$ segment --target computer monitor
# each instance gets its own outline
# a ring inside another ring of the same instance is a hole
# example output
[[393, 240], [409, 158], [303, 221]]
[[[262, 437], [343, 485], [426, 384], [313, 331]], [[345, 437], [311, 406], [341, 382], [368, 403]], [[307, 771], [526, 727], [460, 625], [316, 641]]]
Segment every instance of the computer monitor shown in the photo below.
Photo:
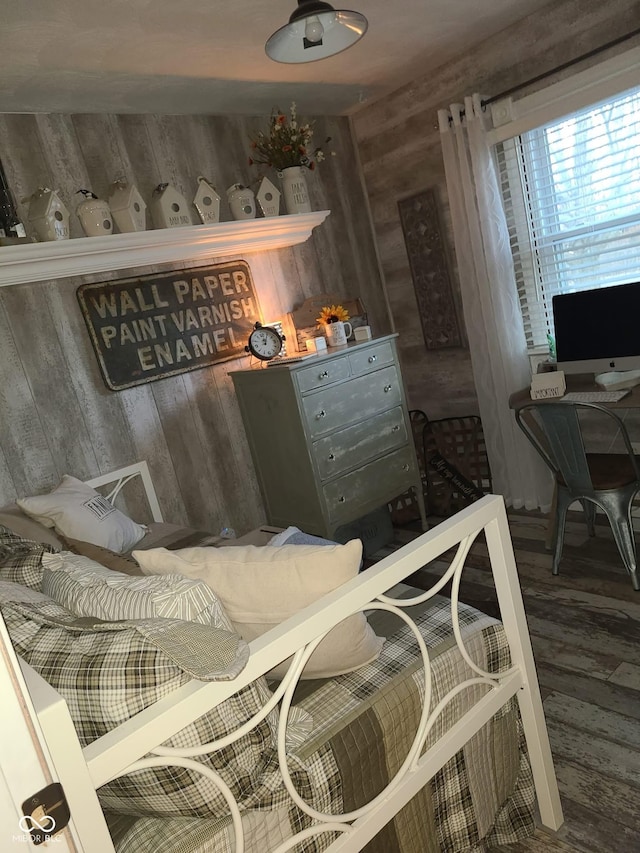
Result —
[[567, 373], [597, 373], [640, 369], [640, 282], [587, 290], [554, 296], [552, 300], [554, 320], [557, 367]]

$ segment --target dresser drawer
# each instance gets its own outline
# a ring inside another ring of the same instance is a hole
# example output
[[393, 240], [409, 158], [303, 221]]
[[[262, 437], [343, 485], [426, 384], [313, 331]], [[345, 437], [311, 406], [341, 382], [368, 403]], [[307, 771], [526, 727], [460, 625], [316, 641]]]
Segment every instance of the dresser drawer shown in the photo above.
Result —
[[351, 371], [354, 376], [369, 372], [385, 365], [394, 363], [394, 351], [391, 343], [387, 341], [350, 354], [349, 359]]
[[402, 407], [398, 406], [392, 410], [384, 412], [357, 424], [338, 431], [316, 441], [313, 445], [313, 453], [321, 480], [324, 481], [351, 468], [359, 467], [367, 461], [407, 443], [407, 434]]
[[323, 486], [323, 492], [329, 517], [333, 521], [338, 521], [342, 517], [350, 514], [351, 505], [361, 505], [364, 499], [372, 503], [381, 505], [385, 503], [393, 496], [401, 493], [410, 485], [415, 483], [412, 448], [407, 445], [367, 464]]
[[369, 375], [365, 375], [341, 384], [307, 396], [303, 398], [302, 405], [310, 436], [313, 438], [351, 424], [401, 404], [402, 399], [400, 379], [395, 365]]
[[301, 393], [317, 389], [336, 382], [349, 378], [350, 374], [350, 365], [347, 356], [329, 360], [323, 360], [311, 367], [304, 368], [296, 373], [296, 377], [299, 389]]

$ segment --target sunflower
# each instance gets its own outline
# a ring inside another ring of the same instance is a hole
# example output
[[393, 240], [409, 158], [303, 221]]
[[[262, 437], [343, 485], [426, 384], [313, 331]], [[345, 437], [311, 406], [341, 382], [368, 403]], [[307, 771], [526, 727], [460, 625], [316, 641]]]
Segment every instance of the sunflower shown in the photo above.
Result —
[[321, 310], [320, 316], [316, 320], [317, 324], [324, 325], [340, 321], [345, 322], [349, 320], [349, 313], [340, 305], [332, 305], [330, 306], [324, 306]]

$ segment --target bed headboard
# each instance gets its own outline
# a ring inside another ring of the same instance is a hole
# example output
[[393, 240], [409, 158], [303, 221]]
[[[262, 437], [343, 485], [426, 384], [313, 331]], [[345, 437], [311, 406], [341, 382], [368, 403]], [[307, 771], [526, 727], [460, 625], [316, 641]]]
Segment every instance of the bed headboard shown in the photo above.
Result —
[[136, 478], [140, 478], [153, 520], [158, 523], [164, 521], [156, 493], [146, 461], [142, 460], [136, 463], [86, 481], [86, 483], [94, 488], [113, 485], [106, 495], [109, 501], [114, 502], [118, 495], [125, 485]]

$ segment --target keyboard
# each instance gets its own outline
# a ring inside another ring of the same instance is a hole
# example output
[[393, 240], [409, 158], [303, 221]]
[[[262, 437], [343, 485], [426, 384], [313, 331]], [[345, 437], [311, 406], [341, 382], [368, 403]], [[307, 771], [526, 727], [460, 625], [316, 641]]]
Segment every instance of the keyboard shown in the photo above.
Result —
[[572, 392], [566, 393], [561, 399], [564, 401], [583, 403], [598, 403], [602, 404], [618, 402], [623, 398], [630, 393], [630, 389], [622, 389], [615, 391], [608, 391], [604, 390], [598, 391]]

